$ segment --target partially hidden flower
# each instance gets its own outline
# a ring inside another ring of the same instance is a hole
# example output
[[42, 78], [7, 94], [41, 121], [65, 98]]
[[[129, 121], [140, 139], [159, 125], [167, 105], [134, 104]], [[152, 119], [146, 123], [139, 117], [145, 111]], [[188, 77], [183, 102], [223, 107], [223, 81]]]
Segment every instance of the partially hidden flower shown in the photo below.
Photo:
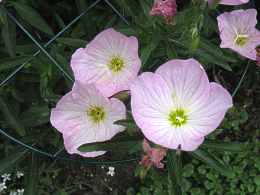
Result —
[[11, 174], [8, 174], [6, 173], [0, 176], [2, 177], [4, 183], [7, 181], [11, 181]]
[[155, 73], [148, 72], [141, 74], [131, 86], [131, 102], [132, 112], [134, 119], [146, 138], [154, 143], [170, 149], [178, 149], [186, 151], [191, 151], [196, 150], [203, 141], [204, 137], [216, 129], [224, 118], [226, 112], [232, 105], [232, 98], [228, 91], [218, 84], [214, 82], [209, 82], [206, 72], [200, 64], [194, 59], [186, 60], [172, 60], [160, 66]]
[[176, 15], [177, 11], [177, 7], [176, 0], [155, 0], [152, 8], [150, 12], [150, 16], [151, 15], [161, 16], [164, 17], [167, 23], [170, 23], [173, 17]]
[[142, 159], [140, 163], [141, 164], [144, 166], [149, 168], [150, 167], [153, 165], [158, 168], [163, 168], [164, 166], [165, 165], [161, 162], [166, 155], [167, 150], [164, 148], [158, 147], [160, 148], [153, 148], [151, 147], [146, 139], [144, 139], [143, 144], [143, 149], [145, 153], [145, 154]]
[[93, 83], [101, 92], [104, 96], [109, 97], [113, 95], [118, 92], [125, 90], [129, 90], [130, 84], [136, 77], [140, 69], [141, 63], [138, 53], [138, 40], [134, 37], [128, 37], [118, 32], [111, 28], [110, 28], [103, 31], [96, 36], [92, 41], [87, 44], [86, 48], [81, 48], [76, 51], [73, 55], [71, 61], [71, 66], [74, 73], [75, 79], [85, 84], [89, 84]]
[[211, 5], [215, 3], [223, 4], [224, 5], [239, 5], [244, 4], [249, 2], [249, 0], [208, 0], [208, 3]]
[[63, 134], [65, 149], [71, 154], [75, 153], [87, 157], [95, 157], [104, 154], [106, 151], [86, 152], [80, 152], [78, 149], [81, 145], [96, 142], [101, 142], [109, 140], [118, 133], [126, 129], [122, 126], [114, 124], [115, 121], [121, 120], [126, 118], [126, 110], [125, 106], [122, 102], [115, 98], [109, 99], [103, 96], [92, 84], [85, 85], [77, 81], [73, 85], [72, 91], [63, 96], [59, 101], [53, 110], [52, 108], [50, 120], [52, 125]]
[[217, 17], [219, 30], [220, 32], [221, 43], [220, 48], [229, 48], [234, 51], [235, 51], [241, 55], [252, 60], [256, 60], [256, 48], [260, 43], [260, 31], [256, 29], [257, 19], [256, 20], [257, 12], [255, 9], [250, 9], [246, 10], [237, 10], [230, 12], [226, 12]]
[[108, 167], [108, 170], [107, 175], [109, 175], [113, 177], [115, 174], [115, 167], [110, 167], [112, 166]]
[[256, 63], [259, 67], [260, 65], [260, 48], [256, 48]]
[[6, 183], [5, 182], [1, 182], [3, 183], [0, 183], [0, 192], [2, 192], [7, 189]]

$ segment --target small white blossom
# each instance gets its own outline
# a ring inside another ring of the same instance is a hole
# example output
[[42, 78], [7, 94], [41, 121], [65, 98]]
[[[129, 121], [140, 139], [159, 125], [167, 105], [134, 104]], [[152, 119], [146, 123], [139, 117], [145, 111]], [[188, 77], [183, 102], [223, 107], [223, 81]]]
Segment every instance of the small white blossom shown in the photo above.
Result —
[[9, 195], [17, 195], [17, 192], [15, 191], [10, 191]]
[[19, 179], [24, 176], [24, 173], [23, 173], [19, 171], [17, 171], [16, 176], [18, 179]]
[[18, 189], [17, 191], [17, 195], [23, 195], [24, 193], [24, 189]]
[[115, 174], [115, 167], [108, 167], [109, 171], [108, 169], [107, 175], [114, 176]]
[[7, 190], [6, 183], [4, 182], [2, 183], [0, 183], [0, 192], [4, 191], [6, 188]]
[[4, 174], [0, 176], [3, 178], [3, 182], [5, 183], [6, 181], [10, 181], [11, 180], [10, 176], [11, 178], [11, 174]]

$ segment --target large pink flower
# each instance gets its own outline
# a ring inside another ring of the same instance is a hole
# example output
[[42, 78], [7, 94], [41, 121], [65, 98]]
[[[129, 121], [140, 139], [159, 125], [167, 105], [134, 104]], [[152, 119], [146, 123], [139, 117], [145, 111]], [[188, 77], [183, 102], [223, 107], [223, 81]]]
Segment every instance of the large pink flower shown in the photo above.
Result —
[[221, 40], [222, 41], [220, 47], [225, 48], [229, 48], [237, 52], [243, 56], [256, 61], [256, 48], [260, 43], [260, 32], [255, 27], [257, 23], [257, 18], [256, 20], [257, 12], [255, 9], [249, 9], [247, 10], [237, 10], [230, 12], [226, 12], [217, 17], [220, 34]]
[[239, 5], [244, 4], [249, 2], [249, 0], [208, 0], [209, 4], [212, 4], [219, 1], [219, 4], [230, 5]]
[[175, 149], [179, 148], [185, 151], [193, 151], [203, 142], [204, 137], [216, 129], [223, 119], [226, 112], [232, 105], [232, 98], [227, 90], [220, 85], [214, 82], [209, 82], [206, 73], [200, 64], [194, 59], [186, 60], [172, 60], [159, 67], [155, 73], [147, 72], [140, 75], [131, 87], [131, 92], [132, 96], [131, 103], [133, 117], [147, 139], [157, 144], [167, 148]]
[[82, 84], [76, 81], [74, 84], [72, 91], [63, 96], [59, 102], [57, 103], [56, 108], [52, 109], [51, 114], [50, 120], [52, 125], [59, 131], [63, 134], [64, 142], [66, 150], [71, 154], [75, 153], [87, 157], [93, 157], [104, 154], [104, 151], [90, 152], [85, 153], [78, 151], [78, 147], [84, 144], [96, 142], [102, 142], [110, 139], [116, 134], [126, 129], [122, 126], [113, 124], [116, 121], [121, 120], [126, 118], [126, 108], [122, 102], [114, 98], [110, 99], [103, 97], [101, 93], [91, 84], [90, 85]]
[[111, 28], [105, 30], [97, 35], [85, 48], [81, 48], [76, 51], [73, 55], [71, 61], [71, 66], [75, 75], [75, 79], [85, 84], [94, 83], [101, 93], [107, 97], [111, 96], [120, 91], [125, 90], [129, 90], [129, 86], [131, 82], [135, 79], [141, 66], [141, 62], [138, 55], [138, 40], [134, 37], [127, 37]]

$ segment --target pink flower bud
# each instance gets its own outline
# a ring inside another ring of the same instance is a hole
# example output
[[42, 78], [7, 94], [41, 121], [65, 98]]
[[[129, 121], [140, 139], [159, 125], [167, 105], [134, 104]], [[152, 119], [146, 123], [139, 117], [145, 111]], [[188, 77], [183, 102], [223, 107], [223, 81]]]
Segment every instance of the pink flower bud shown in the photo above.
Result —
[[150, 147], [150, 146], [147, 140], [144, 139], [143, 144], [143, 148], [146, 155], [144, 155], [141, 162], [139, 163], [146, 167], [149, 167], [153, 165], [158, 168], [163, 168], [164, 166], [164, 164], [160, 162], [162, 161], [166, 154], [166, 149], [162, 148], [154, 148]]
[[154, 4], [150, 12], [150, 15], [154, 16], [155, 15], [159, 16], [163, 16], [168, 24], [169, 23], [170, 23], [172, 19], [176, 14], [177, 12], [177, 7], [176, 0], [155, 0]]

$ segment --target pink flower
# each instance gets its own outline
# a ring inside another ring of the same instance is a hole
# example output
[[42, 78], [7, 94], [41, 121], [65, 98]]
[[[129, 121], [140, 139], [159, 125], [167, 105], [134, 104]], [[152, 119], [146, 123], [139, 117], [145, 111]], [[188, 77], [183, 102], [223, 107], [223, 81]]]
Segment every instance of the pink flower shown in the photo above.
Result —
[[216, 129], [224, 118], [226, 112], [232, 105], [232, 98], [228, 91], [218, 84], [214, 82], [209, 82], [208, 78], [205, 71], [199, 63], [192, 58], [187, 60], [172, 60], [160, 66], [155, 73], [148, 72], [141, 74], [131, 86], [131, 101], [132, 113], [136, 123], [142, 131], [146, 138], [153, 142], [166, 148], [175, 149], [179, 149], [186, 151], [194, 151], [203, 142], [204, 137]]
[[177, 11], [177, 5], [175, 0], [155, 0], [154, 3], [154, 4], [150, 12], [150, 16], [151, 15], [163, 16], [165, 19], [167, 23], [171, 23], [170, 22], [175, 15], [176, 15]]
[[145, 139], [144, 138], [143, 144], [143, 148], [146, 155], [144, 155], [140, 164], [144, 165], [146, 167], [151, 167], [153, 165], [157, 167], [158, 168], [163, 168], [164, 166], [163, 162], [162, 164], [161, 161], [166, 155], [166, 149], [162, 148], [154, 148], [150, 147], [150, 146], [147, 140]]
[[64, 142], [66, 150], [71, 154], [75, 153], [81, 155], [85, 157], [94, 157], [101, 155], [106, 152], [104, 151], [89, 152], [85, 153], [78, 151], [78, 147], [84, 144], [96, 142], [102, 142], [111, 139], [115, 135], [125, 129], [123, 126], [113, 124], [116, 121], [121, 120], [126, 118], [126, 108], [122, 102], [114, 98], [110, 99], [103, 97], [101, 93], [91, 84], [90, 85], [82, 84], [76, 81], [74, 84], [72, 91], [63, 96], [59, 102], [57, 103], [56, 108], [52, 109], [50, 119], [51, 123], [57, 130], [63, 134]]
[[104, 96], [109, 97], [113, 95], [118, 92], [125, 90], [129, 90], [129, 86], [131, 82], [135, 79], [141, 66], [141, 62], [138, 55], [138, 40], [134, 37], [128, 37], [118, 32], [111, 28], [110, 28], [98, 34], [85, 48], [81, 48], [76, 51], [73, 55], [71, 61], [71, 66], [75, 75], [75, 79], [85, 84], [93, 83], [101, 92]]
[[244, 4], [249, 2], [249, 0], [209, 0], [208, 1], [210, 5], [214, 3], [217, 3], [219, 1], [219, 4], [230, 5], [239, 5]]
[[217, 17], [220, 34], [221, 42], [220, 48], [229, 48], [237, 52], [243, 56], [256, 61], [256, 52], [255, 48], [260, 44], [260, 33], [255, 27], [257, 23], [256, 14], [257, 16], [257, 11], [254, 9], [250, 9], [246, 10], [237, 10], [230, 12], [226, 12]]

